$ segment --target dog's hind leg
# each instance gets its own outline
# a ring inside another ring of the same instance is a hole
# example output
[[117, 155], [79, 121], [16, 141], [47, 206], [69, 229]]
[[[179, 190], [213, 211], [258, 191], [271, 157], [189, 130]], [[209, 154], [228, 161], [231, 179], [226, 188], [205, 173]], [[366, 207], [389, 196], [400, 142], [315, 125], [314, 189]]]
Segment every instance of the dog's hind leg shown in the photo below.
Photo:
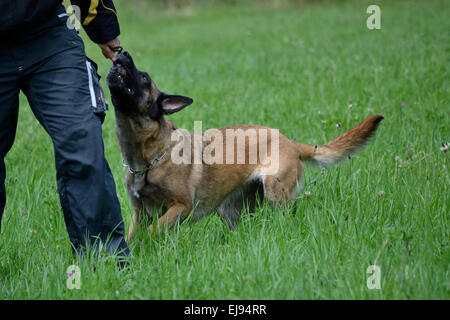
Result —
[[226, 223], [228, 226], [230, 230], [234, 230], [236, 226], [240, 219], [242, 207], [240, 210], [239, 208], [235, 206], [229, 207], [222, 207], [218, 208], [217, 212], [222, 221]]
[[290, 200], [294, 199], [297, 194], [298, 189], [299, 179], [301, 182], [301, 172], [299, 175], [298, 170], [299, 168], [295, 168], [284, 174], [276, 175], [269, 175], [264, 177], [264, 192], [267, 199], [269, 203], [272, 207], [286, 203]]
[[254, 212], [258, 201], [262, 203], [263, 197], [263, 190], [262, 186], [260, 182], [254, 182], [245, 185], [236, 190], [229, 195], [222, 203], [217, 210], [219, 216], [228, 226], [230, 230], [234, 230], [238, 223], [242, 214], [245, 206], [249, 212]]
[[233, 230], [236, 226], [240, 219], [241, 213], [244, 203], [244, 191], [242, 187], [234, 191], [226, 197], [222, 203], [217, 210], [219, 216], [228, 226], [230, 230]]
[[279, 177], [274, 176], [266, 176], [264, 179], [264, 189], [265, 195], [270, 205], [273, 207], [277, 205], [282, 204], [286, 199], [286, 194], [285, 189]]

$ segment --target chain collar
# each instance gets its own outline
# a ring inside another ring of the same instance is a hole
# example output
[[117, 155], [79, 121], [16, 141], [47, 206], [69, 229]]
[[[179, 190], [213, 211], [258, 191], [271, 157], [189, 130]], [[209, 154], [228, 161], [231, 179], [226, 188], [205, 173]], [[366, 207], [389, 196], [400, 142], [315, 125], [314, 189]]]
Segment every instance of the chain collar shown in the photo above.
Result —
[[123, 166], [128, 167], [128, 170], [131, 174], [139, 176], [145, 175], [149, 170], [153, 169], [156, 164], [161, 160], [162, 160], [165, 155], [166, 155], [166, 151], [162, 151], [164, 152], [151, 161], [151, 163], [143, 170], [135, 170], [131, 168], [128, 164], [127, 165], [123, 159], [122, 162]]

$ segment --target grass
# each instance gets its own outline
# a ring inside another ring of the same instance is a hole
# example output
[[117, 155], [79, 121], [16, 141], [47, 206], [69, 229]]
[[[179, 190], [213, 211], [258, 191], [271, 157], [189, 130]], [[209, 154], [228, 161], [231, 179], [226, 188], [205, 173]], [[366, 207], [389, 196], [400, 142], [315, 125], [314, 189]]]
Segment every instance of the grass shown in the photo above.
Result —
[[[156, 11], [145, 2], [116, 0], [121, 26], [121, 45], [132, 53], [138, 66], [149, 73], [163, 91], [191, 96], [196, 101], [192, 106], [170, 117], [180, 128], [193, 129], [194, 120], [203, 120], [203, 129], [238, 124], [261, 124], [279, 129], [287, 136], [309, 144], [323, 144], [374, 113], [386, 116], [374, 139], [360, 155], [325, 171], [307, 166], [305, 173], [305, 189], [299, 194], [297, 212], [290, 215], [263, 204], [254, 215], [245, 215], [235, 232], [230, 232], [215, 214], [194, 224], [182, 224], [158, 239], [148, 239], [142, 234], [130, 245], [134, 254], [129, 271], [119, 270], [111, 257], [73, 261], [57, 193], [51, 141], [32, 114], [22, 95], [18, 129], [14, 146], [7, 157], [7, 202], [0, 238], [0, 299], [449, 299], [449, 155], [440, 150], [441, 144], [449, 140], [448, 9], [447, 1], [374, 1], [381, 6], [381, 30], [368, 30], [365, 24], [369, 2], [363, 1], [325, 3], [293, 7], [265, 7], [237, 6], [221, 8], [190, 8], [179, 11]], [[110, 110], [103, 127], [106, 154], [115, 177], [126, 227], [131, 219], [131, 210], [123, 181], [125, 173], [113, 128], [115, 120]], [[80, 265], [82, 284], [80, 291], [66, 288], [66, 268], [73, 263]], [[83, 33], [87, 54], [99, 63], [100, 73], [105, 79], [110, 65]], [[367, 267], [374, 264], [381, 268], [381, 290], [367, 289]]]

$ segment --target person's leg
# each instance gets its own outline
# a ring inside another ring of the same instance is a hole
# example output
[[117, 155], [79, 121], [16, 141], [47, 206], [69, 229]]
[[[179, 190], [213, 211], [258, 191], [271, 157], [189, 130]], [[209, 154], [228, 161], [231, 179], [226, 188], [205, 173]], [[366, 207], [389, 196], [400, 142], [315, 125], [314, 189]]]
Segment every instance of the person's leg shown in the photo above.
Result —
[[[76, 33], [61, 26], [53, 37], [51, 42], [60, 42], [60, 46], [67, 46], [66, 50], [57, 53], [42, 61], [35, 62], [26, 68], [26, 77], [22, 88], [36, 117], [51, 137], [54, 145], [58, 188], [64, 216], [70, 239], [75, 251], [82, 252], [82, 248], [100, 242], [107, 245], [106, 250], [110, 252], [122, 251], [122, 255], [129, 255], [129, 251], [124, 239], [124, 226], [114, 180], [104, 154], [101, 125], [101, 120], [92, 112], [90, 89], [83, 43]], [[31, 53], [35, 50], [45, 50], [39, 40], [28, 49]]]
[[18, 107], [19, 103], [18, 99], [19, 95], [19, 77], [17, 73], [17, 68], [13, 58], [10, 54], [12, 52], [4, 53], [0, 53], [0, 59], [2, 59], [0, 70], [0, 231], [1, 229], [1, 222], [6, 202], [6, 191], [5, 187], [6, 171], [4, 160], [5, 156], [11, 148], [15, 137], [18, 114]]

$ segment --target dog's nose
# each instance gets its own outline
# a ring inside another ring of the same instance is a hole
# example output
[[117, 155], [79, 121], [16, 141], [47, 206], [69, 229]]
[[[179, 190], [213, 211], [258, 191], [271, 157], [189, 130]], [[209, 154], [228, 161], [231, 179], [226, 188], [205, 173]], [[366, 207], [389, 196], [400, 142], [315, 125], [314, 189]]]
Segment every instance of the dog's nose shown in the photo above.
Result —
[[129, 53], [125, 50], [122, 50], [118, 55], [118, 59], [122, 58], [129, 59], [131, 57]]
[[116, 62], [115, 64], [119, 63], [123, 65], [131, 62], [131, 56], [126, 50], [122, 50], [121, 52], [117, 54], [116, 58]]

